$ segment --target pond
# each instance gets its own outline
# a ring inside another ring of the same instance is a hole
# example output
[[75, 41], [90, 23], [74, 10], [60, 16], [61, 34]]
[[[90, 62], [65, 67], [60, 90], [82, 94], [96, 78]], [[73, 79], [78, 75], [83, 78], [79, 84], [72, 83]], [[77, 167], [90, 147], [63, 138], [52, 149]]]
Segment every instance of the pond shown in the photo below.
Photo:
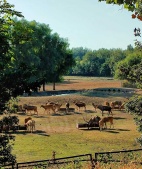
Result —
[[[75, 90], [61, 90], [55, 91], [57, 90], [53, 91], [45, 91], [35, 92], [31, 93], [31, 96], [59, 96], [74, 94], [78, 94], [91, 96], [98, 95], [101, 93], [103, 93], [103, 95], [107, 94], [108, 96], [108, 94], [113, 95], [122, 95], [122, 94], [124, 95], [125, 93], [130, 94], [130, 95], [135, 93], [135, 89], [131, 88], [96, 88], [94, 89]], [[25, 94], [22, 96], [27, 97], [28, 97], [28, 94]]]

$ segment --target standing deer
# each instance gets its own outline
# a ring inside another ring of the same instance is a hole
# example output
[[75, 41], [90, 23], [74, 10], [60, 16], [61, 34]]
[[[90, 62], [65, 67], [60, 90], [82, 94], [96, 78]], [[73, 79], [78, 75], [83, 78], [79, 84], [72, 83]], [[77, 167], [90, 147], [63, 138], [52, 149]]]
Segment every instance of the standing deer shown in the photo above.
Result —
[[83, 102], [79, 101], [75, 101], [73, 102], [77, 108], [77, 110], [78, 108], [80, 112], [80, 108], [83, 107], [84, 107], [84, 110], [86, 110], [86, 104]]

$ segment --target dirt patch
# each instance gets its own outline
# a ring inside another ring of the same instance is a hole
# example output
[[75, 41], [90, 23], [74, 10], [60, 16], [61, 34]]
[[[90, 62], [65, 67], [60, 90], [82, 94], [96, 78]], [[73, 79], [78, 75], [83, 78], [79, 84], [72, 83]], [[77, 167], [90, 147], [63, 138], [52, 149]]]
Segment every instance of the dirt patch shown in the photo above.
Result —
[[[109, 88], [107, 87], [114, 88], [112, 87], [121, 88], [122, 86], [122, 81], [118, 80], [112, 80], [104, 79], [96, 78], [98, 79], [94, 78], [86, 79], [79, 78], [74, 80], [74, 79], [71, 78], [67, 80], [65, 78], [64, 82], [60, 83], [56, 83], [55, 89], [57, 90], [55, 91], [60, 90], [82, 90], [87, 89], [104, 88]], [[50, 84], [46, 85], [46, 91], [52, 91], [53, 89], [53, 84]], [[42, 92], [42, 89], [41, 90]]]

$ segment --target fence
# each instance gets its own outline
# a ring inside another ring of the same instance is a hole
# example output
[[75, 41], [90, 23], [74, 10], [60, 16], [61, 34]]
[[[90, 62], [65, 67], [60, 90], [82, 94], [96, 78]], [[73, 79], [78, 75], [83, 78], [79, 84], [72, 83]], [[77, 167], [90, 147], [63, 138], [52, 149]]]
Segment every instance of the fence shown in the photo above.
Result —
[[40, 169], [53, 168], [51, 169], [60, 168], [66, 168], [67, 165], [75, 165], [77, 167], [81, 167], [82, 163], [85, 162], [89, 163], [90, 166], [92, 166], [92, 169], [94, 168], [93, 157], [92, 159], [92, 154], [88, 154], [73, 156], [62, 158], [54, 158], [55, 157], [53, 153], [53, 158], [51, 159], [47, 160], [35, 161], [29, 162], [17, 163], [16, 165], [12, 166], [5, 166], [4, 169]]
[[105, 163], [114, 162], [120, 162], [127, 163], [131, 161], [131, 162], [136, 163], [140, 163], [142, 166], [142, 149], [136, 149], [132, 150], [125, 150], [119, 151], [103, 152], [99, 152], [95, 153], [95, 162], [101, 162]]
[[62, 168], [66, 168], [67, 165], [75, 165], [77, 169], [78, 168], [81, 168], [85, 161], [93, 169], [95, 168], [95, 163], [97, 162], [108, 163], [115, 162], [113, 163], [120, 162], [127, 163], [133, 160], [133, 163], [140, 163], [138, 164], [142, 165], [142, 149], [135, 149], [133, 150], [114, 151], [108, 152], [99, 152], [95, 153], [94, 158], [93, 160], [92, 154], [88, 154], [73, 156], [62, 158], [55, 158], [55, 152], [53, 152], [53, 154], [52, 159], [46, 160], [37, 161], [18, 163], [13, 166], [4, 166], [4, 169], [46, 169], [46, 168], [50, 169]]

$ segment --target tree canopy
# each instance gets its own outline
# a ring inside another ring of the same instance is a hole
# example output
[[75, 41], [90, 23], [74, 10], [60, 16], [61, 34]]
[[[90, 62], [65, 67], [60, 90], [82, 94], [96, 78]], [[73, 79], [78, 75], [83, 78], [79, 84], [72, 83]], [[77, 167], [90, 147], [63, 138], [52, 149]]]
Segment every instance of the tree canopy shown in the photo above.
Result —
[[141, 0], [98, 0], [99, 2], [104, 1], [107, 3], [105, 4], [113, 4], [118, 5], [123, 7], [121, 8], [127, 9], [129, 11], [133, 12], [132, 17], [134, 19], [136, 18], [142, 21], [142, 4]]
[[1, 110], [5, 109], [5, 102], [7, 102], [10, 98], [9, 91], [5, 86], [5, 73], [9, 68], [9, 64], [11, 61], [11, 55], [9, 55], [9, 52], [11, 48], [11, 39], [10, 28], [13, 27], [14, 23], [12, 18], [14, 17], [12, 16], [23, 17], [21, 13], [14, 10], [13, 7], [15, 6], [11, 5], [4, 0], [1, 0], [0, 3], [0, 46], [1, 44], [0, 53], [0, 106], [1, 104], [0, 109]]
[[[74, 60], [72, 55], [72, 51], [69, 49], [69, 45], [67, 40], [62, 38], [56, 33], [52, 33], [52, 31], [48, 25], [39, 23], [35, 21], [28, 21], [24, 19], [18, 20], [17, 18], [13, 18], [11, 26], [8, 25], [7, 32], [4, 34], [5, 36], [3, 44], [5, 48], [6, 52], [1, 52], [1, 56], [3, 55], [3, 59], [2, 56], [0, 64], [1, 66], [1, 71], [0, 82], [1, 90], [0, 95], [2, 95], [1, 100], [2, 103], [6, 103], [11, 97], [16, 97], [23, 94], [24, 92], [29, 94], [33, 91], [37, 91], [43, 84], [50, 82], [54, 82], [54, 90], [55, 88], [55, 82], [59, 81], [62, 75], [68, 72], [69, 68], [74, 64]], [[13, 78], [15, 79], [13, 82]]]

